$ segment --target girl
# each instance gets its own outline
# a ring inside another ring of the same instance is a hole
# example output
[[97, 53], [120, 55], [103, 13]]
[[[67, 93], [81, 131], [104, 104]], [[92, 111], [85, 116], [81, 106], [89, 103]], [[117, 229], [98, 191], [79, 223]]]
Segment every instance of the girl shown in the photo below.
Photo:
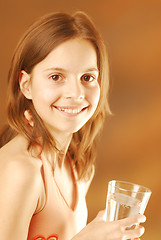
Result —
[[116, 240], [137, 238], [143, 234], [144, 228], [140, 226], [132, 230], [128, 230], [129, 226], [145, 221], [145, 217], [140, 215], [117, 221], [111, 222], [104, 221], [104, 211], [99, 213], [97, 217], [86, 226], [87, 212], [85, 197], [94, 174], [95, 148], [95, 139], [103, 124], [106, 113], [110, 111], [107, 102], [108, 80], [108, 74], [106, 52], [102, 38], [87, 15], [81, 12], [76, 12], [73, 16], [62, 13], [50, 14], [40, 19], [31, 26], [19, 43], [15, 51], [11, 64], [9, 75], [8, 100], [8, 116], [9, 126], [3, 132], [1, 136], [0, 162], [0, 239], [5, 240], [11, 239], [16, 240], [86, 240], [101, 239]]

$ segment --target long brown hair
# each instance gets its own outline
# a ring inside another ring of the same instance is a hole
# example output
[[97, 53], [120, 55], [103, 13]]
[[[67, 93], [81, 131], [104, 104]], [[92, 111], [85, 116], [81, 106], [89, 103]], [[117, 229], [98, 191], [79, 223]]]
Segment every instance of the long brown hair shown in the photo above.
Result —
[[[90, 175], [93, 164], [95, 160], [95, 139], [103, 125], [106, 113], [110, 113], [107, 97], [109, 83], [108, 72], [108, 66], [106, 49], [104, 43], [100, 34], [95, 27], [91, 19], [84, 12], [77, 12], [73, 15], [65, 13], [51, 13], [41, 18], [32, 25], [24, 35], [18, 44], [13, 56], [9, 73], [8, 100], [7, 108], [8, 114], [8, 121], [10, 126], [2, 135], [5, 143], [18, 133], [25, 135], [29, 142], [28, 149], [29, 151], [37, 142], [37, 137], [42, 136], [41, 150], [47, 149], [50, 150], [56, 146], [53, 138], [44, 125], [43, 122], [35, 110], [31, 100], [25, 98], [20, 89], [19, 84], [19, 77], [22, 70], [26, 71], [29, 75], [34, 67], [34, 66], [46, 58], [49, 53], [60, 44], [65, 41], [77, 37], [89, 40], [95, 48], [97, 55], [99, 74], [99, 81], [101, 92], [98, 106], [95, 112], [91, 118], [78, 132], [74, 133], [69, 149], [73, 161], [80, 179]], [[27, 110], [31, 113], [34, 124], [32, 130], [23, 113]]]

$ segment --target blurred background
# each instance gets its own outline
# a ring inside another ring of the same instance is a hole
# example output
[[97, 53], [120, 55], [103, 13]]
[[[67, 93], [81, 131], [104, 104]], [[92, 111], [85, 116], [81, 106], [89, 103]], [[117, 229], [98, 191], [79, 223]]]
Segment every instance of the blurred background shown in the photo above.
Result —
[[0, 27], [1, 31], [0, 44], [0, 127], [6, 122], [5, 111], [7, 76], [11, 57], [18, 40], [31, 23], [44, 14], [55, 11], [64, 11], [72, 13], [76, 10], [82, 10], [89, 14], [93, 19], [95, 23], [102, 33], [108, 49], [110, 69], [110, 84], [109, 101], [113, 115], [107, 118], [100, 140], [98, 142], [98, 152], [96, 170], [96, 174], [87, 197], [87, 202], [89, 210], [89, 222], [95, 217], [98, 211], [104, 209], [106, 200], [107, 186], [108, 181], [113, 179], [129, 181], [149, 187], [152, 191], [152, 195], [145, 213], [147, 217], [147, 222], [145, 223], [146, 231], [142, 239], [147, 240], [161, 239], [161, 130], [161, 69], [160, 65], [161, 61], [161, 0], [94, 0], [96, 1], [88, 0], [26, 0], [0, 0]]

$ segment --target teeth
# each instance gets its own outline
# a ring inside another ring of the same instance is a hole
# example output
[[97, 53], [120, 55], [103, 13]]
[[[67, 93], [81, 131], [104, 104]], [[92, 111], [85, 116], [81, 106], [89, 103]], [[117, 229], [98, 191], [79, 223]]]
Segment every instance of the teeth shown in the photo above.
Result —
[[64, 113], [76, 114], [80, 112], [82, 110], [80, 108], [76, 109], [62, 108], [58, 107], [58, 110], [61, 111], [66, 112]]

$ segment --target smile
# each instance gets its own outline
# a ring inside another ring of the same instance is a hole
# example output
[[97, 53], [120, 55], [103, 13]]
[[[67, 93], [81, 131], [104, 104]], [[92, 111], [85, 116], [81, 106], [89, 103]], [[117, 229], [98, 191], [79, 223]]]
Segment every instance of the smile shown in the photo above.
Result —
[[62, 107], [54, 106], [56, 109], [62, 112], [69, 114], [78, 114], [87, 108], [88, 107], [80, 108], [70, 108]]

